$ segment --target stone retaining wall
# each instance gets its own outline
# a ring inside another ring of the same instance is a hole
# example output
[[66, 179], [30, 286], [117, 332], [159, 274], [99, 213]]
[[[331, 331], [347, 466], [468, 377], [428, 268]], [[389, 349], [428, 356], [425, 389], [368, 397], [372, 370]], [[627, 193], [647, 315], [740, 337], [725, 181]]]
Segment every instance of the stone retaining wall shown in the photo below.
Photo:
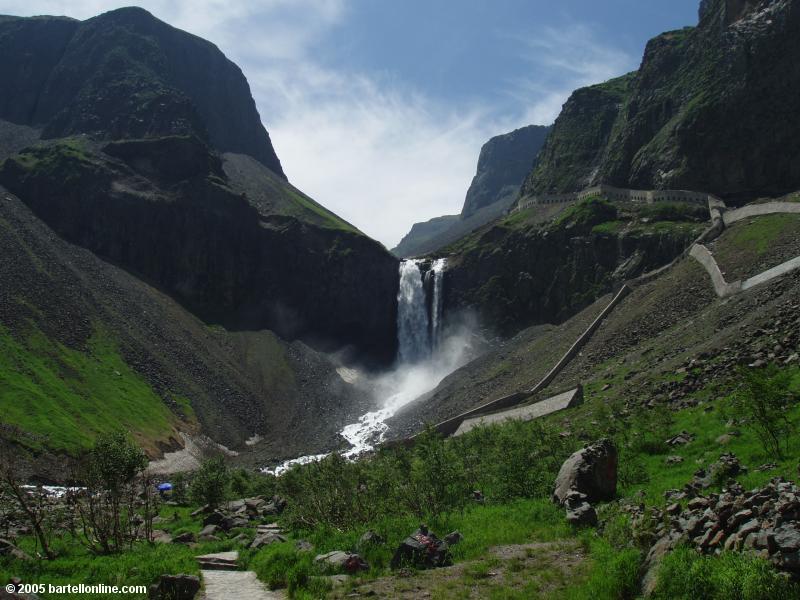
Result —
[[761, 216], [769, 214], [788, 213], [800, 214], [800, 202], [784, 202], [776, 201], [758, 204], [747, 205], [736, 209], [723, 211], [722, 216], [725, 226], [729, 225], [743, 219], [756, 216]]
[[604, 185], [594, 186], [577, 192], [557, 194], [544, 194], [531, 197], [519, 202], [517, 206], [513, 208], [511, 212], [515, 212], [536, 205], [540, 205], [573, 202], [600, 195], [615, 201], [623, 201], [649, 204], [666, 201], [687, 202], [704, 205], [712, 201], [721, 202], [715, 197], [707, 193], [684, 190], [638, 190]]

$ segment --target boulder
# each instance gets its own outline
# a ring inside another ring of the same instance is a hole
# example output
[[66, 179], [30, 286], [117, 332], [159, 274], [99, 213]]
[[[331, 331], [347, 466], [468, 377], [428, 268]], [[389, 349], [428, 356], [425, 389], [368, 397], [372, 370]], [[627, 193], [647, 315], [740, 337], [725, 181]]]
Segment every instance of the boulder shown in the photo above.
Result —
[[194, 533], [190, 532], [186, 532], [174, 537], [172, 541], [174, 543], [189, 544], [195, 542], [196, 540]]
[[216, 525], [210, 524], [202, 528], [198, 535], [200, 536], [215, 535], [220, 529], [220, 527]]
[[413, 566], [417, 568], [433, 568], [447, 566], [453, 563], [449, 550], [449, 545], [443, 540], [439, 539], [423, 524], [416, 532], [402, 541], [393, 556], [390, 565], [393, 569], [405, 566]]
[[213, 511], [203, 519], [203, 526], [214, 525], [221, 525], [226, 518], [224, 514], [218, 511]]
[[152, 533], [152, 538], [153, 542], [158, 543], [171, 543], [174, 541], [171, 535], [165, 531], [161, 530], [154, 530]]
[[573, 490], [565, 497], [566, 518], [569, 523], [576, 526], [595, 526], [598, 521], [597, 514], [595, 510], [587, 500], [587, 495]]
[[617, 451], [612, 441], [607, 439], [602, 439], [572, 454], [563, 464], [556, 479], [553, 501], [559, 504], [564, 504], [568, 493], [573, 490], [585, 494], [589, 503], [601, 500], [612, 500], [616, 494], [617, 472]]
[[349, 555], [347, 552], [341, 551], [332, 551], [327, 553], [315, 556], [314, 562], [319, 564], [336, 568], [342, 568]]
[[361, 537], [359, 541], [359, 547], [365, 547], [375, 545], [381, 545], [385, 543], [385, 540], [378, 534], [371, 530], [364, 533]]
[[444, 538], [444, 540], [450, 547], [459, 543], [463, 540], [463, 534], [459, 531], [456, 530], [448, 534]]
[[193, 600], [200, 589], [200, 581], [198, 577], [184, 574], [177, 575], [162, 575], [157, 583], [150, 586], [148, 597], [152, 599], [163, 600]]
[[348, 573], [353, 573], [364, 570], [369, 570], [368, 564], [357, 554], [340, 551], [332, 551], [315, 557], [314, 562], [329, 569], [344, 571]]
[[287, 541], [285, 537], [282, 535], [270, 532], [260, 534], [255, 537], [249, 547], [252, 549], [257, 549], [273, 543], [279, 543]]

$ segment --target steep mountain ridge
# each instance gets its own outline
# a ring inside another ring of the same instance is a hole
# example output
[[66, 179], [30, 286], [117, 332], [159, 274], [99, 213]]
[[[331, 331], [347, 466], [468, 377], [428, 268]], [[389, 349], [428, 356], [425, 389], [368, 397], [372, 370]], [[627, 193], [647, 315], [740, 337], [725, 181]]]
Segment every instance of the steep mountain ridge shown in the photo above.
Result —
[[0, 17], [0, 75], [5, 83], [0, 103], [0, 243], [4, 259], [0, 268], [0, 406], [5, 414], [0, 425], [1, 449], [30, 456], [34, 474], [53, 481], [69, 477], [69, 465], [100, 434], [122, 425], [153, 457], [180, 447], [188, 436], [204, 436], [247, 455], [251, 465], [334, 448], [342, 442], [337, 431], [372, 407], [369, 395], [340, 378], [335, 361], [319, 351], [345, 351], [350, 359], [381, 366], [393, 362], [396, 350], [397, 260], [379, 244], [287, 183], [241, 71], [211, 44], [161, 22], [142, 9], [115, 10], [83, 22], [57, 17]]
[[392, 251], [395, 255], [403, 257], [417, 256], [434, 252], [487, 223], [501, 216], [516, 199], [521, 183], [533, 164], [550, 130], [549, 126], [530, 125], [492, 138], [482, 146], [475, 175], [469, 188], [460, 214], [437, 217], [426, 222], [414, 224], [409, 232]]
[[[709, 274], [688, 254], [657, 276], [635, 287], [606, 318], [582, 349], [558, 376], [530, 401], [537, 401], [583, 383], [587, 400], [622, 399], [629, 408], [649, 402], [648, 406], [667, 405], [674, 409], [681, 408], [691, 392], [714, 380], [732, 376], [737, 365], [778, 358], [790, 365], [797, 361], [798, 328], [797, 301], [800, 284], [800, 271], [793, 272], [730, 298], [717, 298]], [[533, 387], [548, 372], [612, 298], [608, 293], [559, 325], [537, 325], [525, 329], [445, 378], [435, 390], [399, 411], [390, 421], [390, 436], [399, 438], [419, 431], [427, 423], [437, 423], [486, 402]], [[798, 215], [779, 214], [747, 219], [725, 230], [712, 246], [716, 255], [725, 259], [724, 270], [749, 276], [755, 274], [797, 255], [800, 226]], [[569, 430], [570, 416], [564, 416], [562, 427]]]
[[217, 150], [251, 155], [280, 176], [285, 178], [278, 158], [258, 114], [246, 80], [240, 69], [223, 55], [213, 44], [163, 23], [141, 8], [131, 7], [114, 10], [82, 22], [59, 17], [5, 18], [0, 22], [0, 53], [4, 58], [0, 71], [5, 90], [0, 103], [0, 118], [20, 124], [42, 127], [44, 138], [56, 138], [82, 133], [113, 139], [193, 134], [207, 141]]
[[466, 219], [482, 208], [500, 202], [507, 202], [518, 194], [520, 183], [530, 169], [550, 131], [550, 126], [530, 125], [492, 138], [483, 145], [480, 151], [476, 173], [467, 192], [461, 214], [462, 219]]
[[[661, 34], [648, 42], [640, 67], [612, 101], [602, 102], [592, 90], [607, 90], [614, 82], [575, 91], [564, 107], [538, 162], [522, 186], [522, 196], [576, 190], [597, 182], [640, 189], [687, 189], [710, 192], [733, 200], [784, 194], [799, 187], [800, 141], [797, 134], [800, 105], [796, 91], [800, 85], [800, 44], [796, 32], [800, 24], [800, 4], [794, 0], [708, 0], [701, 3], [699, 26]], [[579, 135], [577, 131], [592, 125], [592, 134]]]

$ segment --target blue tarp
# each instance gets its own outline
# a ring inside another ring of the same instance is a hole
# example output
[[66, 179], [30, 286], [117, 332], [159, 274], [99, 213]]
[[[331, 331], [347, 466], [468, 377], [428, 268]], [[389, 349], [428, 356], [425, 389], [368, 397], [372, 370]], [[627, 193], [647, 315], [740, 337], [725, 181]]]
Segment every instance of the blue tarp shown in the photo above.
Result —
[[171, 483], [162, 483], [158, 485], [157, 489], [160, 491], [167, 491], [172, 490], [173, 487]]

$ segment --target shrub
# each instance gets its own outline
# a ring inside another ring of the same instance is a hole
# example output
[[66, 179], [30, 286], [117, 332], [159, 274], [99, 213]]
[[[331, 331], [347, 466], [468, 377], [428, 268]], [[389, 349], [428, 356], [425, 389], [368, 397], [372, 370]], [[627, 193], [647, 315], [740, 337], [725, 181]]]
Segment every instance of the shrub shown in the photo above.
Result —
[[182, 505], [186, 504], [188, 497], [188, 489], [186, 475], [179, 471], [172, 476], [172, 498], [177, 504]]
[[308, 552], [299, 552], [290, 544], [272, 544], [254, 556], [247, 566], [255, 571], [259, 579], [265, 582], [270, 589], [287, 588], [290, 593], [306, 585], [310, 576], [314, 571], [313, 554]]
[[385, 516], [412, 516], [429, 522], [446, 512], [459, 511], [472, 501], [472, 490], [481, 490], [489, 502], [503, 502], [517, 498], [549, 497], [554, 478], [569, 450], [562, 439], [550, 428], [538, 422], [515, 423], [479, 428], [463, 436], [445, 439], [430, 429], [420, 435], [412, 448], [383, 448], [375, 456], [352, 463], [334, 454], [319, 462], [295, 467], [277, 480], [277, 492], [288, 500], [288, 519], [295, 527], [312, 528], [321, 525], [340, 531], [347, 531]]
[[84, 542], [91, 551], [106, 554], [123, 550], [126, 545], [130, 546], [136, 538], [137, 528], [134, 522], [138, 493], [143, 490], [145, 500], [144, 521], [147, 534], [151, 531], [152, 519], [156, 511], [155, 500], [151, 483], [142, 477], [148, 461], [143, 451], [124, 433], [118, 432], [100, 436], [86, 458], [85, 466], [86, 493], [78, 496], [76, 506], [81, 522]]
[[253, 472], [242, 468], [237, 468], [231, 474], [231, 488], [234, 494], [238, 497], [244, 497], [261, 495], [270, 496], [275, 493], [275, 477]]
[[205, 461], [199, 470], [194, 474], [190, 487], [190, 496], [195, 503], [207, 505], [212, 508], [216, 507], [227, 498], [230, 484], [230, 473], [222, 457], [216, 457]]
[[791, 390], [792, 373], [788, 370], [781, 370], [772, 364], [770, 367], [761, 370], [743, 368], [739, 370], [740, 384], [732, 396], [733, 408], [744, 418], [744, 424], [753, 430], [759, 438], [765, 451], [776, 458], [783, 459], [794, 426], [785, 414], [790, 405], [797, 402], [797, 394]]
[[585, 545], [590, 547], [593, 565], [587, 580], [568, 590], [567, 597], [574, 600], [598, 600], [605, 599], [624, 600], [636, 598], [639, 588], [639, 571], [641, 559], [641, 554], [637, 549], [627, 548], [618, 550], [613, 548], [605, 539], [590, 538], [588, 536], [583, 539]]
[[617, 218], [618, 212], [616, 206], [606, 200], [599, 197], [591, 197], [580, 201], [567, 208], [562, 214], [553, 221], [552, 227], [557, 229], [564, 228], [575, 228], [579, 230], [590, 230], [592, 227], [608, 221], [613, 221]]

